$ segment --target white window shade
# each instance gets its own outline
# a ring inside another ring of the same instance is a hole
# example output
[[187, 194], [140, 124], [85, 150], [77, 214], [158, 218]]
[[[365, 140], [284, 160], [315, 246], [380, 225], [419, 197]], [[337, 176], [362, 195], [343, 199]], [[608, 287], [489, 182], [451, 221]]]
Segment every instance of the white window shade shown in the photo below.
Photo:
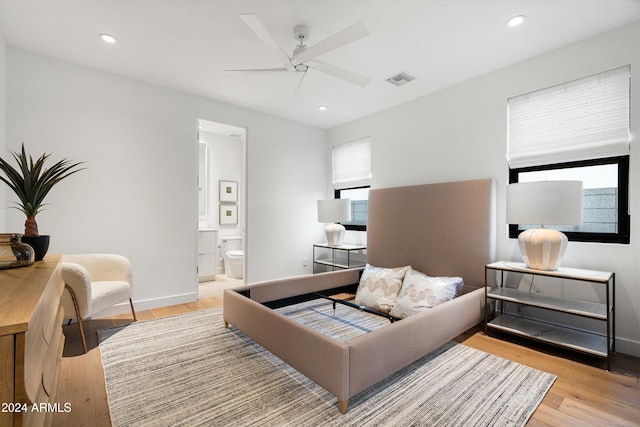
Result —
[[512, 98], [508, 99], [508, 151], [507, 156], [510, 168], [519, 168], [523, 167], [609, 157], [629, 154], [629, 120], [630, 66], [625, 66], [602, 73]]
[[370, 185], [371, 178], [370, 155], [370, 138], [361, 139], [333, 146], [333, 185], [335, 189], [343, 189]]

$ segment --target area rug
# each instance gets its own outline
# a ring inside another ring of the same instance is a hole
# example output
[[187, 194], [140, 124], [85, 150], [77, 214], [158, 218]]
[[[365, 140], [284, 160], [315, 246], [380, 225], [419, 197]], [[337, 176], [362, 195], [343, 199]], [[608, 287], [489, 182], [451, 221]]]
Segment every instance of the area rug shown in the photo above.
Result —
[[350, 399], [347, 414], [340, 414], [335, 397], [232, 327], [224, 329], [221, 307], [149, 321], [141, 321], [129, 325], [98, 331], [111, 419], [114, 426], [432, 426], [520, 426], [526, 423], [556, 379], [553, 375], [455, 343], [448, 343], [406, 368]]

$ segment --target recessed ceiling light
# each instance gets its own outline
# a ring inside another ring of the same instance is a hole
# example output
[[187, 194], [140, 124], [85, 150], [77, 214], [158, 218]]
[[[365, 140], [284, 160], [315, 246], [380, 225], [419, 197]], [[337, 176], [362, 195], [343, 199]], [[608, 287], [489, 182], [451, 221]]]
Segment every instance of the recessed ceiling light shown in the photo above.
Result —
[[507, 25], [514, 27], [519, 25], [523, 23], [525, 19], [525, 16], [523, 15], [518, 15], [511, 18], [507, 21]]
[[101, 34], [100, 33], [100, 37], [104, 42], [112, 44], [116, 43], [117, 39], [113, 36], [105, 33]]
[[323, 111], [325, 111], [329, 108], [328, 107], [324, 105], [320, 105], [319, 107], [318, 105], [318, 110]]

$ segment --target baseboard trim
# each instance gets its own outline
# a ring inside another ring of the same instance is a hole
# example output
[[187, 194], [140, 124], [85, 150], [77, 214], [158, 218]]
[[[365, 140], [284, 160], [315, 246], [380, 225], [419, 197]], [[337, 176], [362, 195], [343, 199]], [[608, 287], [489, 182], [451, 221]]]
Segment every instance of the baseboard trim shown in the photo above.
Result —
[[615, 344], [616, 353], [620, 353], [629, 355], [637, 357], [640, 357], [640, 342], [630, 340], [617, 337]]
[[[194, 302], [198, 299], [198, 292], [191, 292], [189, 293], [175, 295], [166, 297], [143, 300], [134, 300], [134, 306], [136, 311], [146, 310], [180, 304]], [[131, 313], [131, 309], [128, 301], [124, 301], [103, 311], [92, 317], [93, 318], [104, 318], [122, 314]]]

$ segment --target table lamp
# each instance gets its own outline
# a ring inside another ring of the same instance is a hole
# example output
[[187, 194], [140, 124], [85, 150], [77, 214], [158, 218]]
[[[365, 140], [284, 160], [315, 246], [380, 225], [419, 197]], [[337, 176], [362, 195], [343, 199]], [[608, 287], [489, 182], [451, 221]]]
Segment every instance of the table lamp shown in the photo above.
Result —
[[342, 245], [345, 231], [345, 227], [337, 222], [352, 220], [351, 219], [351, 203], [350, 199], [330, 199], [326, 200], [318, 200], [317, 204], [318, 212], [318, 222], [328, 224], [325, 228], [328, 246], [338, 246]]
[[507, 188], [507, 224], [540, 224], [540, 228], [525, 230], [519, 234], [518, 241], [521, 253], [526, 266], [533, 269], [544, 270], [557, 270], [560, 265], [568, 243], [568, 237], [560, 231], [544, 228], [545, 225], [578, 225], [582, 223], [582, 181], [540, 181], [510, 184]]

